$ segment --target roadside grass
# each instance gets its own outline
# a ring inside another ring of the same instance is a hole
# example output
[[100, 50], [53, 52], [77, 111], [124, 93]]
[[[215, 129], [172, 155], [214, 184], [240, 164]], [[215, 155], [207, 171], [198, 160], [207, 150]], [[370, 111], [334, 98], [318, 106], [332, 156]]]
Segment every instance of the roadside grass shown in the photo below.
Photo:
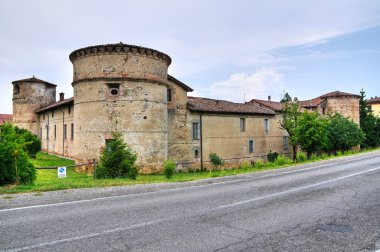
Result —
[[[314, 156], [311, 160], [307, 160], [303, 162], [294, 162], [288, 158], [280, 155], [278, 159], [274, 162], [268, 162], [264, 163], [259, 161], [253, 166], [248, 163], [244, 163], [238, 168], [209, 171], [179, 172], [174, 173], [170, 179], [167, 179], [164, 174], [139, 175], [135, 181], [127, 178], [119, 179], [98, 179], [94, 180], [92, 174], [78, 173], [72, 168], [67, 168], [67, 178], [58, 178], [56, 169], [52, 170], [37, 170], [37, 179], [33, 185], [12, 185], [0, 186], [0, 194], [9, 194], [18, 193], [35, 192], [38, 196], [42, 195], [42, 192], [49, 191], [80, 188], [87, 188], [106, 187], [132, 185], [137, 184], [162, 183], [169, 182], [183, 182], [209, 178], [228, 176], [261, 171], [277, 169], [290, 166], [312, 163], [313, 162], [347, 156], [379, 150], [380, 148], [375, 149], [370, 149], [359, 151], [348, 151], [344, 153], [339, 152], [335, 155], [330, 156], [323, 154], [320, 156]], [[69, 166], [74, 164], [74, 161], [66, 159], [40, 152], [32, 161], [36, 167], [57, 166]], [[9, 199], [6, 195], [3, 199]]]

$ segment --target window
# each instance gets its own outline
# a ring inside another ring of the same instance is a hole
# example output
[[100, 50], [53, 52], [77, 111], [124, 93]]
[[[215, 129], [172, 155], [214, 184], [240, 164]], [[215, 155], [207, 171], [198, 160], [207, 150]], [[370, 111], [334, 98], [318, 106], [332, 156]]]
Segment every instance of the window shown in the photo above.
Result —
[[368, 105], [368, 111], [371, 112], [372, 112], [372, 106], [370, 105]]
[[200, 139], [199, 132], [200, 134], [199, 129], [199, 123], [197, 122], [193, 122], [192, 125], [192, 134], [193, 140], [198, 140]]
[[266, 134], [270, 133], [269, 132], [269, 119], [264, 119], [264, 129]]
[[75, 124], [71, 123], [71, 140], [75, 139], [74, 138], [74, 125]]
[[45, 120], [45, 113], [43, 113], [43, 120]]
[[69, 104], [68, 109], [68, 114], [72, 113], [71, 112], [71, 106]]
[[54, 116], [54, 110], [52, 110], [52, 119]]
[[249, 140], [248, 145], [248, 147], [249, 153], [253, 153], [254, 151], [254, 144], [253, 140]]
[[111, 95], [113, 96], [117, 96], [119, 93], [120, 84], [118, 83], [111, 83], [107, 84], [109, 88], [110, 92]]
[[194, 158], [198, 158], [199, 156], [199, 151], [200, 150], [196, 149], [194, 151]]
[[245, 118], [240, 118], [240, 130], [241, 132], [245, 132], [246, 131]]
[[14, 94], [19, 94], [20, 92], [20, 88], [18, 84], [15, 84], [14, 87]]
[[43, 133], [42, 128], [40, 128], [40, 139], [42, 139], [42, 135]]
[[104, 140], [106, 141], [105, 151], [109, 153], [110, 152], [112, 151], [111, 144], [112, 143], [114, 142], [114, 139], [108, 139]]
[[54, 141], [56, 138], [56, 125], [54, 125]]
[[172, 90], [171, 89], [167, 89], [167, 101], [172, 101]]
[[46, 140], [49, 140], [49, 127], [50, 126], [46, 125]]
[[284, 150], [288, 150], [288, 143], [289, 137], [288, 136], [284, 136], [283, 139], [283, 148]]
[[63, 135], [64, 133], [64, 139], [67, 139], [67, 124], [64, 124], [64, 130]]

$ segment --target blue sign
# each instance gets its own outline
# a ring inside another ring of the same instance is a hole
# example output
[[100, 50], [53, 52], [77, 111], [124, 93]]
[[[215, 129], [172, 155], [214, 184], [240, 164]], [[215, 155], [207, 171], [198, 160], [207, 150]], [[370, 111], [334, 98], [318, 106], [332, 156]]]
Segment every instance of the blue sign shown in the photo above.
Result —
[[66, 176], [66, 167], [58, 167], [58, 178], [65, 178]]

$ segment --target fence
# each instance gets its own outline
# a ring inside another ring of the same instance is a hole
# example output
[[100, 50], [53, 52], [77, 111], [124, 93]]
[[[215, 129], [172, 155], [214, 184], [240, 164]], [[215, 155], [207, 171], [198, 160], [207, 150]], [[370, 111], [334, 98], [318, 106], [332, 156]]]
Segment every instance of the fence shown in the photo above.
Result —
[[75, 168], [82, 168], [78, 170], [83, 170], [83, 168], [84, 166], [84, 172], [91, 170], [92, 167], [93, 178], [95, 181], [96, 177], [96, 171], [97, 163], [95, 159], [93, 159], [93, 161], [87, 163], [81, 164], [72, 165], [66, 166], [58, 166], [40, 167], [36, 167], [36, 169], [41, 170], [56, 170], [59, 168], [57, 167]]

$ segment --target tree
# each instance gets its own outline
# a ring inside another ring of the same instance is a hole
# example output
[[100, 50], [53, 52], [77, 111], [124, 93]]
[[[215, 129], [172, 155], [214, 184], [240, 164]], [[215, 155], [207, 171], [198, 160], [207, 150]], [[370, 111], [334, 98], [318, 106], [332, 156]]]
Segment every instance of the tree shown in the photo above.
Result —
[[327, 125], [328, 121], [324, 118], [319, 116], [317, 112], [311, 112], [305, 111], [301, 115], [297, 123], [299, 123], [295, 129], [295, 133], [294, 137], [296, 142], [300, 144], [301, 148], [307, 152], [308, 159], [310, 158], [312, 153], [318, 151], [325, 149], [327, 146], [329, 141], [327, 131]]
[[16, 134], [23, 138], [25, 142], [24, 149], [28, 154], [31, 157], [35, 158], [37, 153], [41, 150], [41, 141], [37, 136], [33, 134], [29, 131], [25, 129], [19, 128], [16, 125], [15, 128]]
[[292, 147], [293, 151], [293, 161], [295, 161], [297, 156], [297, 151], [298, 143], [295, 135], [295, 131], [298, 125], [298, 122], [301, 115], [301, 109], [297, 100], [295, 98], [294, 101], [286, 101], [282, 102], [282, 113], [283, 117], [281, 121], [279, 122], [280, 124], [280, 128], [284, 130], [288, 133], [289, 137], [289, 143]]
[[214, 165], [215, 169], [216, 170], [217, 170], [218, 166], [223, 165], [223, 161], [222, 158], [215, 153], [210, 153], [209, 156], [210, 162]]
[[138, 170], [135, 164], [137, 159], [137, 155], [124, 141], [122, 137], [122, 133], [114, 132], [112, 135], [113, 139], [109, 141], [100, 158], [100, 160], [96, 175], [99, 178], [121, 178], [128, 177], [135, 180], [138, 174]]
[[36, 177], [36, 171], [34, 165], [30, 161], [28, 155], [24, 149], [27, 144], [24, 139], [22, 134], [17, 134], [16, 127], [9, 123], [7, 123], [0, 126], [0, 185], [17, 182], [15, 183], [31, 184], [35, 181]]
[[364, 142], [365, 136], [361, 129], [359, 128], [357, 124], [347, 118], [346, 118], [339, 114], [335, 114], [334, 116], [330, 116], [327, 126], [327, 130], [329, 139], [329, 144], [328, 149], [334, 151], [335, 154], [337, 150], [343, 151], [347, 151], [353, 147], [358, 146]]
[[361, 94], [359, 102], [360, 120], [360, 126], [366, 137], [366, 138], [362, 145], [364, 148], [380, 146], [380, 118], [377, 117], [373, 115], [373, 113], [369, 111], [367, 103], [366, 104], [365, 94], [364, 90], [361, 90], [360, 94]]

